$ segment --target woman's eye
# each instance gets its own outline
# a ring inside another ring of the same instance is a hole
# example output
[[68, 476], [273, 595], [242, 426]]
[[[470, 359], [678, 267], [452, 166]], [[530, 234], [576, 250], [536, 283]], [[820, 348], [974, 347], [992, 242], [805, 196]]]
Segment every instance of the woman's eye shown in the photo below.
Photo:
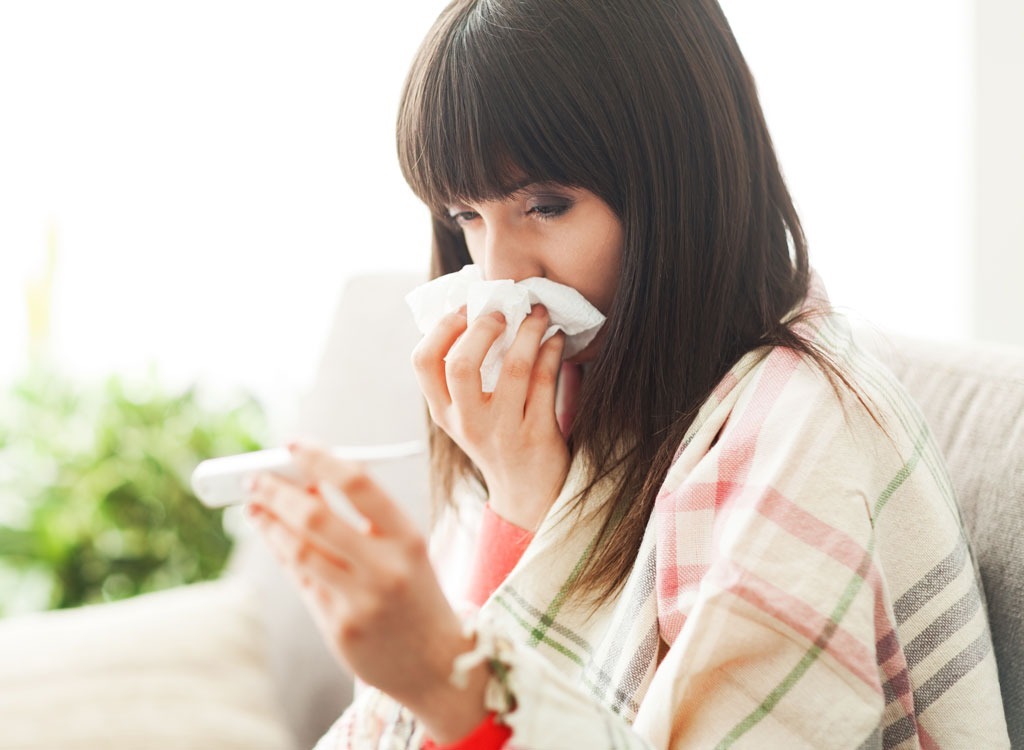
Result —
[[561, 201], [556, 203], [552, 202], [540, 203], [530, 207], [528, 213], [533, 215], [541, 219], [550, 219], [555, 218], [564, 214], [571, 208], [572, 204], [568, 202]]
[[461, 225], [473, 220], [479, 216], [477, 212], [465, 210], [467, 211], [454, 211], [449, 213], [450, 220], [455, 223]]

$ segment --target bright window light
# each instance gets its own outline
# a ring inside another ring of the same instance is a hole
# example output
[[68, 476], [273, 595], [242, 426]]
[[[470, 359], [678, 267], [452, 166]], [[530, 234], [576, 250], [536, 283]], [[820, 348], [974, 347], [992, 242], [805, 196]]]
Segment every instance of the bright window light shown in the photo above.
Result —
[[[355, 271], [426, 268], [429, 239], [426, 213], [401, 179], [394, 148], [394, 120], [401, 84], [417, 45], [444, 2], [412, 0], [385, 3], [190, 1], [171, 3], [38, 1], [0, 4], [0, 379], [24, 368], [29, 344], [26, 288], [39, 299], [51, 290], [50, 348], [54, 358], [82, 376], [144, 371], [152, 361], [169, 380], [251, 388], [284, 412], [312, 376], [341, 285]], [[966, 2], [868, 1], [855, 7], [804, 0], [728, 0], [723, 4], [757, 78], [771, 130], [810, 239], [812, 256], [836, 302], [889, 329], [938, 337], [965, 335], [969, 156], [968, 28]], [[52, 279], [48, 271], [48, 247], [56, 249]]]

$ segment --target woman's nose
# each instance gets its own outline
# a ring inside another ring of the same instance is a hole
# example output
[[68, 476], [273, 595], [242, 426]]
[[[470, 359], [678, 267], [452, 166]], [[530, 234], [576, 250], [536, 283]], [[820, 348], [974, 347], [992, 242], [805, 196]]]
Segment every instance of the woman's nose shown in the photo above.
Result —
[[513, 231], [494, 230], [488, 229], [485, 245], [483, 272], [484, 278], [488, 280], [497, 280], [510, 279], [517, 282], [527, 278], [543, 276], [543, 269], [532, 249]]

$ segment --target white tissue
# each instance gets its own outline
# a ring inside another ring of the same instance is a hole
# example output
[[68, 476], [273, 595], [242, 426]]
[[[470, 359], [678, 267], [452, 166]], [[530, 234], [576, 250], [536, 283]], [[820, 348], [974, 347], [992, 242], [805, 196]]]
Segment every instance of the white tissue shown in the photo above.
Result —
[[425, 335], [445, 315], [467, 305], [467, 317], [470, 322], [483, 315], [499, 310], [506, 318], [506, 329], [488, 352], [481, 367], [483, 392], [494, 392], [503, 360], [510, 348], [521, 324], [534, 304], [542, 304], [548, 309], [550, 324], [543, 337], [544, 342], [560, 330], [567, 335], [562, 359], [570, 358], [581, 351], [591, 342], [606, 318], [575, 289], [540, 277], [529, 278], [519, 282], [508, 280], [484, 281], [478, 266], [468, 265], [457, 272], [448, 274], [416, 287], [404, 298], [412, 311], [418, 328]]

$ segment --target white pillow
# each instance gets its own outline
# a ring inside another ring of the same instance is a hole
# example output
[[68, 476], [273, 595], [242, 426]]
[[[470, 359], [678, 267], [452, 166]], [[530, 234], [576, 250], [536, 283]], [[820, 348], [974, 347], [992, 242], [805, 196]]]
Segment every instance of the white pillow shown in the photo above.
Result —
[[264, 636], [253, 597], [241, 579], [227, 577], [222, 580], [178, 588], [115, 603], [10, 618], [0, 621], [0, 749], [5, 750], [229, 750], [291, 750], [295, 745], [277, 706], [266, 662]]

